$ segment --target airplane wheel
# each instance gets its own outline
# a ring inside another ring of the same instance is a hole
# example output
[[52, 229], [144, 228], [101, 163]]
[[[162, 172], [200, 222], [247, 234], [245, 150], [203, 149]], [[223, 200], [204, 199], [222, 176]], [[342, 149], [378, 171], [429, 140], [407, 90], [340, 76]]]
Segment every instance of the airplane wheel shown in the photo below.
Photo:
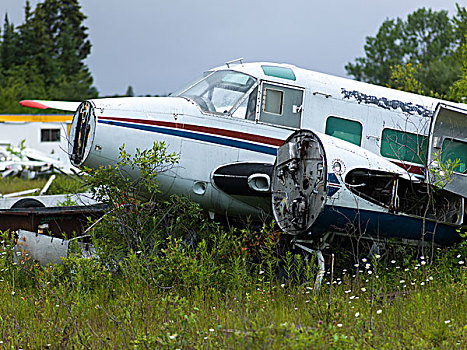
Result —
[[41, 202], [35, 199], [31, 198], [24, 198], [20, 200], [16, 202], [15, 202], [11, 208], [32, 208], [45, 207], [45, 205]]

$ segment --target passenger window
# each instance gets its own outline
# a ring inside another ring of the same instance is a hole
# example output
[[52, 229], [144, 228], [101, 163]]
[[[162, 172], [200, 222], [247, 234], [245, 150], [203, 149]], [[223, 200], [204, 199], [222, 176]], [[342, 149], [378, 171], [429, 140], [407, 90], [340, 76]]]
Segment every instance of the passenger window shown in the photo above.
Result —
[[264, 88], [263, 107], [263, 111], [269, 113], [278, 115], [282, 115], [283, 97], [283, 92], [281, 91], [266, 88], [265, 90]]
[[362, 131], [362, 126], [359, 122], [341, 118], [332, 116], [329, 116], [326, 122], [326, 127], [325, 132], [326, 134], [346, 141], [359, 146], [361, 145]]
[[467, 143], [456, 140], [450, 139], [445, 139], [442, 144], [441, 158], [441, 162], [446, 163], [449, 159], [453, 164], [459, 159], [459, 163], [453, 170], [460, 173], [466, 173], [467, 169]]
[[419, 164], [424, 164], [427, 156], [427, 138], [426, 136], [390, 129], [384, 129], [382, 133], [382, 140], [380, 154], [386, 157]]

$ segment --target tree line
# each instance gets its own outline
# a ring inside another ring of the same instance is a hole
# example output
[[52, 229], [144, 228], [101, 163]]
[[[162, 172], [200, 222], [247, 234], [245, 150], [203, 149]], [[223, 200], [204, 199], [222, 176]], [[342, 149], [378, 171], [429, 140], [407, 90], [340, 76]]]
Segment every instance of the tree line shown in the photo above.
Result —
[[[3, 26], [0, 30], [0, 113], [32, 113], [19, 105], [18, 101], [25, 99], [80, 100], [98, 97], [98, 92], [93, 85], [92, 75], [85, 63], [92, 46], [88, 36], [88, 29], [83, 23], [86, 17], [82, 12], [78, 0], [45, 0], [32, 9], [28, 0], [25, 4], [23, 24], [16, 26], [11, 23], [6, 13]], [[347, 73], [358, 80], [434, 97], [460, 102], [466, 102], [467, 88], [467, 9], [457, 4], [457, 13], [451, 18], [446, 10], [436, 11], [425, 8], [419, 9], [408, 15], [406, 19], [397, 18], [384, 21], [374, 37], [368, 35], [364, 48], [365, 56], [357, 58], [345, 66]], [[126, 95], [133, 96], [133, 90], [130, 85]]]
[[467, 13], [466, 8], [456, 4], [457, 13], [451, 18], [446, 10], [436, 11], [425, 8], [419, 9], [408, 15], [406, 19], [397, 18], [384, 21], [375, 36], [367, 36], [364, 48], [365, 56], [357, 58], [345, 66], [347, 73], [358, 80], [420, 94], [464, 103], [467, 91], [467, 46], [466, 42], [467, 28]]
[[[82, 24], [86, 17], [82, 12], [78, 0], [46, 0], [36, 5], [35, 9], [31, 8], [29, 1], [25, 2], [24, 17], [24, 23], [18, 26], [11, 23], [6, 13], [1, 33], [0, 46], [0, 113], [24, 113], [26, 110], [17, 103], [23, 99], [40, 99], [79, 100], [98, 97], [97, 89], [92, 86], [94, 80], [84, 61], [91, 52], [91, 43], [88, 38], [87, 27]], [[26, 112], [31, 113], [31, 109]]]

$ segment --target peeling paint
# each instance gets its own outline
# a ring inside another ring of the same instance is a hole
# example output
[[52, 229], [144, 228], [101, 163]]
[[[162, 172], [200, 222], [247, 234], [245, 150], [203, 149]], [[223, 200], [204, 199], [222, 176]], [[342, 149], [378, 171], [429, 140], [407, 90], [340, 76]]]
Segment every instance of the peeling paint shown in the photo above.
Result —
[[412, 115], [417, 114], [424, 117], [432, 117], [433, 111], [421, 105], [416, 105], [410, 102], [408, 103], [396, 100], [391, 100], [385, 97], [379, 98], [375, 96], [368, 95], [361, 92], [355, 90], [351, 91], [341, 88], [341, 92], [344, 96], [343, 99], [349, 99], [352, 97], [356, 99], [358, 103], [373, 104], [377, 106], [388, 110], [401, 108], [400, 109], [404, 112]]

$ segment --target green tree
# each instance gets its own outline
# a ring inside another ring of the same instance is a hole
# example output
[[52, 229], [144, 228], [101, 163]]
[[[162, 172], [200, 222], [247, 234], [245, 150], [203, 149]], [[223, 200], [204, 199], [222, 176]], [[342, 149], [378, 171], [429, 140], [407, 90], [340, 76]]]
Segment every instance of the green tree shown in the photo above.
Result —
[[[392, 67], [391, 74], [390, 85], [395, 88], [405, 91], [420, 94], [425, 94], [422, 88], [422, 84], [417, 77], [421, 64], [414, 66], [409, 63], [403, 66], [399, 65]], [[442, 98], [453, 101], [463, 103], [467, 103], [467, 40], [465, 40], [461, 46], [457, 55], [459, 67], [460, 65], [461, 74], [458, 80], [454, 81], [451, 86], [448, 87], [448, 94], [441, 96], [437, 93], [432, 91], [429, 95], [436, 98]]]
[[2, 86], [0, 86], [0, 113], [24, 113], [25, 109], [19, 105], [18, 101], [31, 98], [31, 95], [38, 99], [48, 99], [48, 93], [44, 78], [39, 72], [38, 68], [32, 63], [28, 64], [15, 66], [8, 70], [8, 74], [4, 77]]
[[132, 97], [134, 96], [134, 91], [132, 86], [130, 85], [129, 85], [126, 92], [125, 96]]
[[13, 24], [9, 22], [8, 14], [5, 14], [5, 18], [4, 22], [2, 38], [0, 52], [0, 61], [2, 69], [5, 71], [12, 67], [16, 62], [15, 60], [18, 55], [18, 49], [17, 51], [18, 43], [18, 36], [16, 32]]
[[[449, 97], [453, 100], [463, 103], [467, 103], [467, 40], [465, 40], [461, 48], [460, 54], [460, 58], [462, 74], [461, 78], [454, 83], [450, 90]], [[467, 34], [465, 38], [467, 39]]]
[[422, 84], [416, 77], [417, 73], [418, 73], [417, 69], [422, 65], [414, 66], [410, 63], [403, 66], [399, 65], [392, 67], [391, 72], [390, 85], [395, 88], [401, 90], [418, 94], [423, 94], [423, 89]]
[[85, 17], [77, 0], [43, 0], [33, 11], [28, 0], [25, 5], [25, 19], [23, 24], [15, 28], [6, 15], [0, 43], [0, 111], [4, 113], [25, 112], [23, 108], [18, 106], [18, 101], [22, 99], [46, 99], [81, 100], [98, 96], [97, 90], [92, 86], [93, 82], [92, 76], [84, 61], [90, 53], [91, 44], [88, 38], [87, 28], [83, 24]]
[[420, 83], [424, 94], [438, 93], [440, 95], [447, 95], [453, 82], [460, 77], [461, 72], [457, 54], [466, 34], [467, 27], [465, 23], [467, 16], [465, 9], [457, 4], [457, 14], [453, 19], [449, 18], [447, 11], [433, 11], [429, 9], [421, 8], [409, 15], [405, 21], [399, 18], [386, 20], [381, 26], [375, 37], [366, 37], [365, 56], [357, 58], [354, 63], [348, 63], [345, 68], [349, 74], [360, 80], [385, 86], [391, 85], [393, 77], [392, 70], [395, 66], [404, 67], [411, 65], [409, 70]]

